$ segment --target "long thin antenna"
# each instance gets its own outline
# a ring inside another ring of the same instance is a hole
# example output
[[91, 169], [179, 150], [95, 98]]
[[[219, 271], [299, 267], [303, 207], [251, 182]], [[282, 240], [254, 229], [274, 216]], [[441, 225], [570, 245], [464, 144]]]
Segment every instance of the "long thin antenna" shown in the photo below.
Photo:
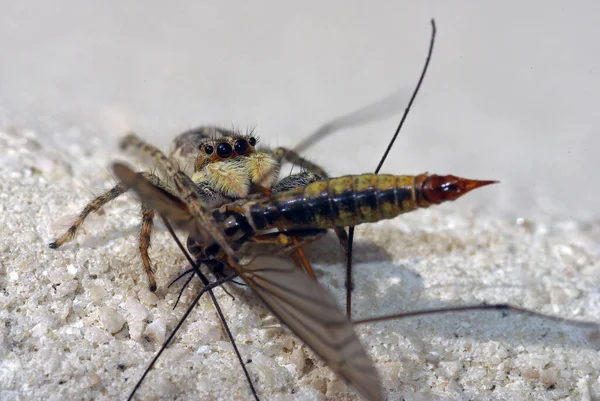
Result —
[[[252, 393], [256, 401], [260, 401], [245, 364], [242, 358], [233, 336], [226, 321], [225, 317], [211, 288], [208, 291], [228, 338], [230, 341], [242, 368], [247, 381], [250, 387]], [[194, 270], [201, 280], [205, 287], [211, 286], [205, 275], [200, 270], [198, 265], [194, 262], [174, 231], [171, 225], [165, 217], [161, 214], [161, 218], [180, 249]], [[234, 274], [232, 279], [227, 281], [233, 280], [238, 274]], [[182, 317], [182, 322], [186, 319]]]
[[[431, 19], [431, 26], [432, 30], [428, 53], [426, 60], [419, 79], [414, 91], [392, 138], [385, 152], [376, 168], [374, 173], [378, 174], [390, 151], [393, 146], [406, 119], [414, 101], [419, 91], [429, 66], [434, 47], [435, 39], [437, 30], [434, 19]], [[354, 226], [350, 226], [348, 234], [348, 248], [346, 271], [346, 310], [348, 318], [351, 319], [352, 311], [352, 297], [351, 295], [353, 287], [352, 280], [352, 255], [354, 232]]]
[[600, 324], [594, 322], [590, 322], [563, 318], [544, 314], [508, 304], [482, 304], [478, 305], [471, 305], [451, 307], [437, 308], [406, 312], [381, 316], [356, 320], [352, 322], [354, 325], [369, 323], [420, 316], [444, 313], [451, 313], [473, 311], [480, 311], [493, 310], [507, 312], [511, 312], [533, 317], [541, 318], [547, 320], [584, 328], [589, 328], [598, 329]]
[[175, 327], [168, 337], [163, 345], [147, 367], [141, 377], [128, 397], [128, 401], [131, 401], [145, 378], [153, 367], [156, 362], [173, 339], [176, 334], [183, 324], [186, 319], [192, 311], [204, 293], [213, 289], [235, 278], [237, 275], [231, 275], [216, 281], [202, 288]]
[[224, 329], [232, 345], [255, 400], [260, 401], [244, 362], [227, 323], [224, 315], [213, 292], [213, 288], [217, 287], [236, 278], [238, 274], [233, 274], [210, 283], [199, 267], [193, 260], [175, 233], [171, 225], [161, 213], [160, 216], [171, 235], [199, 278], [200, 278], [204, 286], [197, 295], [160, 349], [146, 369], [129, 396], [127, 401], [131, 401], [133, 397], [143, 381], [158, 359], [172, 340], [204, 293], [208, 291]]
[[419, 91], [429, 66], [434, 47], [435, 39], [437, 31], [434, 19], [431, 19], [431, 23], [432, 31], [429, 48], [428, 55], [423, 69], [417, 85], [409, 102], [406, 108], [399, 124], [384, 154], [375, 170], [375, 174], [378, 174], [390, 151], [394, 144], [401, 129], [402, 128], [414, 101]]

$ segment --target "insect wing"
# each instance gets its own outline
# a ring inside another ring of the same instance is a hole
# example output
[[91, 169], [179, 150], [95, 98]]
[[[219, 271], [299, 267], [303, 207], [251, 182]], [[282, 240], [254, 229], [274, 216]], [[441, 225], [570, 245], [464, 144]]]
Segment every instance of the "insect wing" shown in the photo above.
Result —
[[255, 291], [269, 309], [303, 341], [328, 363], [330, 367], [368, 399], [377, 401], [383, 399], [379, 376], [371, 360], [356, 335], [352, 325], [338, 307], [333, 297], [321, 286], [287, 260], [279, 258], [262, 256], [257, 258], [247, 265], [237, 267], [238, 273]]
[[406, 86], [385, 97], [385, 98], [342, 116], [336, 118], [324, 124], [294, 147], [291, 149], [298, 154], [303, 153], [306, 149], [327, 136], [343, 129], [355, 127], [373, 122], [389, 116], [396, 115], [399, 110], [404, 108], [408, 105], [412, 90]]
[[212, 238], [190, 213], [187, 206], [183, 201], [171, 194], [149, 182], [146, 178], [136, 173], [126, 166], [116, 162], [113, 166], [113, 171], [120, 181], [134, 191], [149, 208], [156, 210], [162, 215], [167, 217], [172, 224], [177, 228], [185, 231], [197, 241], [208, 244], [213, 242]]
[[[284, 259], [271, 257], [259, 257], [247, 266], [234, 266], [239, 275], [249, 284], [272, 312], [323, 359], [329, 364], [331, 368], [352, 385], [368, 399], [377, 401], [382, 399], [379, 376], [370, 359], [353, 330], [353, 326], [338, 308], [333, 297], [323, 289], [320, 285], [298, 269], [290, 262]], [[125, 185], [134, 190], [147, 206], [156, 210], [171, 221], [175, 227], [187, 231], [193, 238], [205, 241], [210, 238], [198, 220], [194, 218], [183, 201], [160, 188], [122, 164], [116, 162], [113, 166], [114, 173]]]

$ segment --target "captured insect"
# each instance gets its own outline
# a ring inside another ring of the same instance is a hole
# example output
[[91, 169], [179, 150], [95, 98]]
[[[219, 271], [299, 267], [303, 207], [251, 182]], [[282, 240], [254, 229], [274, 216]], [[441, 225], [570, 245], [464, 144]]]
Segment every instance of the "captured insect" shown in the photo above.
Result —
[[[257, 200], [242, 200], [224, 206], [212, 213], [216, 221], [223, 222], [226, 232], [230, 235], [234, 249], [248, 243], [261, 229], [277, 228], [301, 237], [301, 229], [319, 229], [359, 224], [392, 217], [402, 212], [447, 200], [453, 200], [474, 189], [494, 182], [470, 180], [449, 176], [444, 177], [424, 175], [417, 176], [381, 176], [367, 175], [312, 182], [304, 188], [298, 188]], [[184, 206], [165, 198], [165, 194], [123, 165], [118, 164], [113, 167], [118, 176], [149, 202], [154, 201], [157, 209], [168, 217], [177, 209]], [[470, 306], [420, 311], [361, 320], [355, 323], [364, 323], [408, 316], [443, 312], [493, 309], [511, 311], [538, 316], [570, 324], [595, 327], [597, 325], [554, 318], [507, 305], [476, 305]], [[293, 281], [284, 280], [274, 287], [274, 281], [266, 281], [261, 289], [279, 297], [279, 303], [285, 303], [292, 311], [309, 309], [303, 302], [310, 302], [310, 296], [302, 294], [290, 299], [298, 288]], [[337, 371], [369, 399], [379, 399], [380, 389], [369, 394], [364, 390], [379, 388], [372, 375], [368, 375], [369, 383], [356, 383], [342, 372]], [[213, 256], [197, 251], [203, 249], [192, 237], [187, 245], [200, 262], [219, 259], [218, 249], [213, 248]], [[279, 266], [285, 272], [290, 266], [279, 259], [265, 259], [264, 263], [267, 271], [272, 267], [271, 262]], [[309, 344], [314, 344], [315, 333], [307, 333], [313, 336], [312, 342], [295, 326], [291, 326], [294, 332]], [[242, 271], [247, 275], [254, 269], [259, 257], [253, 261], [250, 271], [244, 271], [244, 265], [233, 267], [236, 272]], [[330, 346], [317, 350], [323, 353], [335, 348], [322, 337], [320, 346]], [[304, 322], [305, 328], [314, 328], [316, 315]], [[304, 319], [308, 316], [288, 314], [288, 318]], [[287, 322], [277, 309], [273, 311], [283, 322]], [[256, 281], [251, 285], [261, 294]], [[209, 286], [219, 285], [229, 279], [227, 278]], [[339, 364], [331, 364], [335, 371]], [[360, 359], [364, 360], [364, 354], [360, 353]], [[338, 357], [343, 350], [337, 350]]]
[[[317, 165], [303, 158], [293, 151], [282, 147], [271, 149], [257, 149], [258, 138], [251, 132], [245, 134], [213, 126], [197, 128], [183, 133], [174, 139], [169, 158], [174, 166], [180, 167], [182, 172], [186, 177], [181, 179], [186, 182], [192, 181], [196, 187], [204, 209], [214, 208], [239, 199], [267, 196], [293, 188], [303, 186], [313, 181], [327, 177], [325, 171]], [[75, 221], [64, 234], [50, 244], [51, 248], [56, 249], [75, 238], [77, 232], [88, 216], [124, 193], [126, 189], [123, 185], [119, 184], [86, 205]], [[156, 290], [156, 281], [148, 252], [150, 245], [153, 226], [154, 212], [142, 205], [142, 225], [139, 241], [139, 248], [144, 269], [147, 275], [151, 292]], [[301, 167], [304, 171], [289, 176], [277, 182], [281, 164], [284, 160]], [[129, 134], [121, 142], [121, 148], [139, 148], [145, 146], [135, 134]], [[304, 267], [314, 279], [310, 265], [300, 248], [296, 248], [296, 262]], [[344, 246], [347, 240], [344, 229], [335, 230]], [[145, 175], [157, 185], [164, 185], [157, 176]], [[335, 122], [327, 124], [329, 131], [341, 128], [343, 124], [331, 128]], [[142, 153], [154, 158], [153, 149]], [[155, 166], [161, 167], [160, 161], [155, 161]], [[168, 174], [166, 182], [170, 179]]]
[[[348, 321], [337, 309], [334, 302], [318, 284], [300, 273], [282, 259], [260, 256], [245, 264], [232, 259], [221, 252], [220, 243], [206, 243], [202, 237], [198, 238], [193, 233], [198, 227], [188, 228], [194, 219], [192, 203], [203, 201], [194, 188], [178, 188], [179, 193], [173, 193], [151, 181], [146, 174], [137, 174], [122, 164], [115, 164], [113, 170], [122, 183], [136, 192], [149, 209], [156, 210], [176, 227], [189, 231], [188, 246], [198, 262], [210, 265], [218, 261], [232, 268], [259, 296], [274, 314], [319, 355], [338, 373], [368, 399], [379, 400], [382, 393], [377, 374], [370, 360], [354, 334]], [[402, 213], [448, 200], [453, 200], [473, 189], [493, 182], [469, 180], [451, 176], [442, 177], [425, 175], [415, 176], [377, 176], [367, 175], [323, 181], [314, 178], [312, 183], [254, 201], [246, 199], [225, 205], [213, 212], [214, 221], [220, 223], [230, 239], [229, 244], [236, 252], [258, 234], [275, 227], [297, 237], [298, 230], [335, 228], [394, 217]], [[144, 153], [150, 154], [170, 174], [174, 174], [174, 167], [169, 159], [161, 155], [158, 150], [136, 138], [128, 137], [129, 141]], [[210, 144], [208, 153], [214, 152], [214, 145]]]
[[[181, 176], [180, 181], [188, 183], [191, 179], [201, 195], [203, 209], [212, 208], [250, 195], [252, 190], [262, 191], [267, 195], [271, 194], [270, 189], [278, 178], [280, 161], [270, 153], [256, 151], [257, 138], [251, 135], [242, 135], [215, 127], [201, 127], [195, 130], [183, 133], [174, 140], [174, 146], [170, 157], [175, 165], [184, 167], [185, 176]], [[88, 203], [68, 230], [60, 237], [50, 244], [50, 248], [57, 248], [74, 238], [78, 230], [90, 213], [96, 211], [125, 192], [127, 188], [120, 184]], [[148, 253], [153, 226], [154, 212], [142, 205], [142, 226], [139, 247], [144, 269], [147, 275], [151, 292], [156, 290], [156, 282]], [[122, 140], [122, 147], [142, 146], [138, 138], [131, 133]], [[146, 176], [158, 185], [162, 185], [158, 176]], [[193, 147], [196, 157], [191, 156]], [[156, 165], [160, 166], [160, 161], [156, 161]], [[221, 138], [215, 137], [221, 134]]]
[[[448, 200], [453, 200], [474, 189], [494, 182], [470, 180], [452, 176], [440, 176], [424, 174], [416, 176], [377, 176], [372, 174], [342, 177], [329, 180], [315, 180], [302, 188], [296, 188], [258, 199], [249, 199], [251, 190], [240, 199], [211, 210], [205, 201], [213, 199], [215, 183], [201, 186], [179, 169], [177, 164], [158, 150], [134, 137], [128, 137], [128, 141], [143, 152], [150, 155], [158, 168], [164, 170], [170, 178], [169, 185], [165, 185], [155, 176], [145, 173], [135, 173], [123, 164], [114, 164], [114, 172], [120, 180], [121, 192], [132, 188], [142, 200], [142, 210], [152, 214], [156, 211], [170, 223], [189, 234], [188, 246], [199, 260], [210, 265], [210, 261], [217, 261], [233, 269], [234, 274], [211, 284], [203, 279], [207, 291], [237, 276], [241, 277], [256, 293], [276, 316], [321, 357], [325, 360], [332, 369], [353, 386], [366, 398], [372, 400], [383, 400], [383, 393], [377, 371], [353, 330], [351, 323], [337, 307], [334, 300], [320, 285], [284, 258], [260, 255], [246, 261], [238, 251], [266, 230], [276, 228], [293, 237], [302, 237], [320, 230], [372, 222]], [[474, 306], [469, 309], [485, 309], [490, 307]], [[516, 309], [504, 305], [504, 309]]]
[[[272, 170], [278, 169], [277, 162], [284, 158], [298, 160], [297, 153], [278, 149], [278, 159], [253, 150], [257, 140], [251, 136], [234, 136], [229, 133], [210, 142], [205, 131], [199, 130], [185, 133], [177, 138], [174, 150], [169, 157], [133, 135], [127, 135], [122, 144], [132, 146], [151, 158], [158, 171], [164, 171], [168, 178], [164, 184], [156, 175], [145, 173], [134, 174], [124, 166], [115, 166], [115, 172], [121, 183], [86, 206], [77, 220], [66, 233], [50, 246], [55, 248], [72, 238], [87, 215], [131, 188], [140, 196], [143, 216], [140, 246], [145, 268], [151, 283], [155, 287], [147, 253], [155, 210], [166, 217], [174, 226], [188, 232], [192, 246], [199, 245], [203, 250], [203, 261], [217, 260], [231, 268], [254, 290], [270, 309], [277, 316], [326, 361], [334, 371], [354, 386], [368, 399], [381, 400], [381, 390], [377, 373], [371, 361], [355, 335], [351, 324], [337, 308], [334, 299], [313, 280], [284, 259], [264, 256], [242, 263], [237, 254], [239, 247], [255, 237], [254, 233], [240, 231], [238, 226], [232, 224], [240, 214], [227, 211], [219, 217], [209, 209], [238, 198], [245, 203], [255, 192], [260, 198], [275, 192], [286, 193], [285, 189], [304, 186], [310, 181], [317, 182], [321, 177], [306, 171], [282, 180], [279, 189], [273, 186], [275, 175]], [[192, 178], [179, 169], [180, 165], [187, 167], [191, 142], [200, 150], [194, 159]], [[300, 302], [293, 289], [300, 289], [310, 302]], [[306, 236], [306, 230], [295, 234]], [[247, 231], [247, 224], [242, 228]]]
[[[216, 222], [210, 208], [240, 200], [257, 199], [294, 188], [301, 187], [325, 177], [326, 173], [317, 165], [300, 157], [296, 151], [283, 148], [260, 150], [256, 148], [259, 139], [251, 133], [243, 134], [216, 127], [202, 127], [183, 133], [176, 138], [168, 158], [153, 147], [146, 144], [133, 134], [126, 136], [122, 142], [123, 147], [133, 147], [153, 159], [158, 170], [165, 170], [166, 179], [162, 180], [157, 176], [146, 173], [140, 174], [167, 193], [178, 193], [179, 187], [192, 188], [201, 201], [194, 205], [201, 221], [208, 222], [206, 233], [203, 223], [189, 225], [202, 240], [195, 236], [190, 237], [203, 244], [209, 244], [213, 241], [222, 246], [223, 241], [214, 241], [221, 233], [221, 222]], [[95, 199], [86, 206], [72, 225], [63, 235], [49, 245], [55, 249], [73, 239], [87, 216], [122, 194], [129, 189], [122, 182]], [[155, 215], [155, 211], [144, 202], [141, 207], [142, 215], [142, 226], [140, 234], [140, 251], [144, 268], [152, 291], [157, 288], [148, 253]], [[296, 236], [285, 232], [276, 237], [275, 244], [283, 239], [287, 241], [283, 246], [288, 248], [295, 263], [306, 269], [310, 276], [314, 279], [310, 265], [301, 251], [301, 245], [323, 234], [323, 230], [313, 230], [295, 231]], [[344, 116], [321, 127], [316, 133], [332, 132], [343, 127], [373, 119], [392, 98], [379, 102], [349, 116]], [[284, 160], [302, 168], [301, 172], [276, 181], [280, 165]], [[214, 296], [209, 290], [215, 306], [223, 321], [224, 329], [233, 345], [254, 394], [256, 394], [237, 348]], [[230, 265], [231, 259], [224, 263], [214, 258], [206, 261], [215, 270], [221, 265]], [[252, 236], [253, 241], [263, 243], [273, 242], [268, 235], [262, 236]], [[336, 230], [342, 241], [346, 239], [344, 229]], [[175, 171], [180, 166], [184, 171]], [[229, 245], [225, 244], [225, 253]]]
[[[223, 224], [211, 216], [212, 208], [239, 200], [257, 199], [309, 184], [327, 176], [319, 166], [299, 156], [297, 151], [281, 148], [261, 150], [257, 149], [258, 138], [251, 132], [244, 135], [233, 131], [215, 127], [201, 127], [186, 132], [178, 136], [168, 157], [153, 147], [144, 143], [134, 134], [127, 135], [122, 142], [122, 147], [131, 147], [141, 150], [142, 155], [150, 156], [159, 171], [163, 170], [167, 178], [163, 181], [157, 176], [147, 173], [139, 173], [147, 180], [174, 199], [196, 196], [195, 202], [191, 207], [196, 217], [185, 216], [190, 224], [183, 228], [194, 233], [189, 237], [204, 245], [213, 243], [228, 256], [222, 262], [213, 256], [204, 262], [213, 262], [210, 266], [216, 269], [214, 262], [231, 267], [238, 260], [232, 249], [223, 238]], [[73, 239], [88, 215], [127, 191], [128, 187], [122, 182], [95, 199], [84, 208], [70, 228], [60, 237], [49, 245], [55, 249]], [[155, 214], [155, 210], [146, 202], [142, 202], [142, 226], [140, 236], [140, 252], [151, 290], [156, 290], [156, 283], [148, 255]], [[365, 122], [381, 113], [381, 103], [390, 103], [388, 98], [383, 102], [367, 107], [350, 116], [344, 116], [321, 127], [314, 135], [322, 135], [359, 122]], [[296, 236], [284, 232], [279, 238], [284, 238], [291, 244], [289, 248], [294, 261], [305, 268], [311, 277], [315, 278], [301, 250], [298, 238], [303, 242], [323, 234], [323, 229], [295, 231]], [[210, 287], [209, 292], [240, 362], [256, 398], [256, 394], [237, 348]], [[280, 165], [284, 160], [302, 168], [300, 173], [290, 175], [277, 182]], [[327, 295], [321, 295], [322, 304], [333, 307], [336, 303]], [[251, 236], [254, 242], [273, 242], [266, 236], [258, 236]], [[344, 229], [336, 230], [342, 241], [346, 239]], [[342, 330], [352, 332], [349, 322]], [[358, 347], [356, 337], [351, 347]], [[344, 321], [341, 317], [332, 314], [337, 320]], [[376, 372], [371, 369], [371, 381]], [[237, 246], [243, 245], [244, 241], [238, 241]], [[305, 284], [307, 291], [311, 284]], [[271, 263], [267, 258], [265, 264]]]

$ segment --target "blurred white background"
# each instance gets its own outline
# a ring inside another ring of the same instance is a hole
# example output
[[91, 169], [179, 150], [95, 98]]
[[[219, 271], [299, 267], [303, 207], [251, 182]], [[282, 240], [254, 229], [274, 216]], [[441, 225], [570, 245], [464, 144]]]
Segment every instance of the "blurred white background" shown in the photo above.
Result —
[[[363, 2], [359, 1], [248, 2], [144, 1], [1, 1], [0, 23], [0, 123], [36, 129], [49, 135], [61, 128], [80, 127], [84, 134], [106, 137], [102, 143], [116, 148], [117, 138], [127, 129], [136, 129], [139, 134], [166, 149], [175, 133], [203, 123], [256, 128], [265, 144], [293, 146], [322, 123], [376, 101], [401, 88], [415, 84], [425, 58], [430, 34], [429, 18], [434, 17], [439, 29], [431, 69], [398, 143], [383, 171], [414, 174], [426, 171], [502, 181], [501, 186], [484, 189], [453, 206], [524, 217], [547, 213], [580, 218], [598, 217], [599, 180], [598, 175], [600, 80], [599, 62], [600, 2], [508, 1], [494, 3], [474, 1]], [[401, 113], [401, 107], [395, 117], [333, 135], [307, 151], [309, 158], [322, 164], [335, 175], [373, 171]]]

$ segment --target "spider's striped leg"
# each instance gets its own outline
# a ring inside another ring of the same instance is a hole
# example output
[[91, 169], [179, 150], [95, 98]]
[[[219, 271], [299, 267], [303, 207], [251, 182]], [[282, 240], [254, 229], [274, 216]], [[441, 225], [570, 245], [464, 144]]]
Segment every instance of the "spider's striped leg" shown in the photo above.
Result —
[[145, 142], [133, 133], [129, 133], [121, 140], [120, 145], [122, 149], [125, 149], [131, 147], [135, 149], [143, 156], [151, 158], [154, 165], [161, 170], [165, 172], [170, 176], [174, 175], [180, 170], [164, 153], [154, 146]]
[[154, 211], [150, 209], [143, 203], [141, 204], [142, 222], [139, 238], [139, 249], [143, 265], [147, 275], [149, 283], [149, 288], [152, 292], [156, 291], [157, 286], [149, 255], [148, 254], [148, 250], [151, 245], [151, 235], [153, 228]]
[[122, 194], [127, 191], [127, 187], [121, 183], [120, 183], [88, 203], [80, 213], [74, 222], [65, 233], [53, 242], [49, 244], [50, 248], [56, 249], [65, 243], [71, 241], [76, 236], [77, 232], [90, 213], [96, 212], [109, 202], [113, 200]]
[[280, 162], [284, 160], [288, 162], [305, 170], [315, 174], [324, 179], [328, 178], [327, 172], [321, 167], [315, 163], [306, 159], [293, 150], [283, 147], [279, 147], [274, 149], [270, 150], [271, 153], [276, 160]]
[[[129, 189], [123, 183], [119, 183], [113, 188], [94, 199], [86, 205], [70, 228], [60, 237], [53, 242], [49, 244], [50, 248], [56, 249], [65, 243], [71, 241], [76, 236], [77, 232], [90, 213], [96, 212], [105, 205], [127, 191]], [[142, 204], [142, 225], [140, 233], [140, 239], [139, 248], [141, 255], [143, 265], [149, 280], [149, 287], [151, 291], [156, 291], [156, 284], [148, 253], [153, 225], [153, 221], [154, 211]], [[142, 176], [156, 186], [168, 192], [168, 189], [163, 186], [158, 177], [152, 174], [144, 172], [136, 173]]]

